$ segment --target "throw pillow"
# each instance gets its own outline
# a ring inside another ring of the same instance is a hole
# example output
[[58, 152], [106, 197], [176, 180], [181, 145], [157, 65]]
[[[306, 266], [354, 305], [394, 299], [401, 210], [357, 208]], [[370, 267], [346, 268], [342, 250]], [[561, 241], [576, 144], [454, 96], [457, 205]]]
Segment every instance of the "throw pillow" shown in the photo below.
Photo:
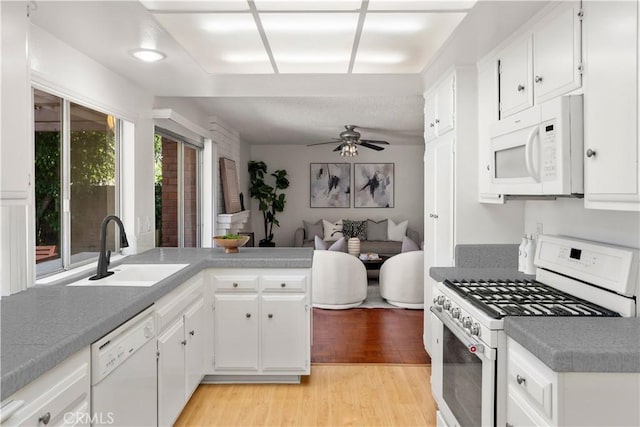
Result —
[[361, 240], [366, 240], [367, 236], [367, 221], [359, 221], [343, 220], [343, 234], [345, 238], [356, 237]]
[[324, 233], [323, 240], [328, 241], [335, 241], [344, 236], [343, 235], [342, 231], [343, 225], [342, 220], [338, 220], [335, 224], [325, 220], [322, 220]]
[[319, 220], [315, 223], [310, 223], [303, 220], [304, 229], [305, 233], [305, 239], [310, 240], [314, 238], [314, 236], [318, 236], [322, 237], [324, 235], [323, 228], [322, 220]]
[[401, 252], [419, 251], [420, 249], [418, 246], [413, 240], [406, 236], [404, 236], [402, 240], [402, 243]]
[[345, 238], [343, 237], [336, 241], [330, 246], [316, 235], [314, 238], [315, 250], [325, 250], [334, 251], [345, 252]]
[[388, 229], [387, 219], [376, 222], [372, 220], [368, 219], [367, 222], [367, 235], [366, 239], [372, 241], [387, 241]]
[[406, 231], [408, 224], [408, 220], [403, 221], [397, 224], [394, 223], [390, 218], [388, 221], [388, 240], [393, 241], [402, 241], [404, 236], [406, 235]]

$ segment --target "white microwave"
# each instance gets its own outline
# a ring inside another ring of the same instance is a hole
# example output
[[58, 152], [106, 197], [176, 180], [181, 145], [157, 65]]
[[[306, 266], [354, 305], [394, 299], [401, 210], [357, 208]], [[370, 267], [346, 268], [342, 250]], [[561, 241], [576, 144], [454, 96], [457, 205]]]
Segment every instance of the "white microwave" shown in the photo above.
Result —
[[570, 95], [556, 98], [499, 121], [490, 126], [490, 163], [487, 167], [491, 173], [491, 189], [493, 193], [506, 195], [563, 196], [578, 196], [584, 194], [583, 159], [583, 104], [582, 95]]

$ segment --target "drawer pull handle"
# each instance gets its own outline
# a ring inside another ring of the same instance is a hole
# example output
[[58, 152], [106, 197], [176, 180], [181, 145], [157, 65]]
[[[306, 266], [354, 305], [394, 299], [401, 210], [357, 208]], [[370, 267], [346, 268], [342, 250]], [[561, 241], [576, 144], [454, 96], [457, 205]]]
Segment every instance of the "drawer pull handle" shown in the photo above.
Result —
[[195, 331], [193, 330], [192, 329], [189, 333], [189, 335], [194, 336], [195, 335]]
[[246, 318], [250, 318], [251, 317], [251, 313], [246, 313], [245, 317], [246, 315]]
[[522, 377], [519, 375], [517, 375], [516, 378], [518, 384], [521, 385], [524, 383], [526, 383], [526, 378]]
[[188, 345], [187, 344], [187, 342], [188, 341], [185, 340], [181, 341], [181, 344], [184, 346]]
[[279, 285], [283, 288], [286, 287], [286, 283], [281, 283], [281, 285]]
[[514, 425], [507, 422], [505, 425], [505, 427], [514, 427]]
[[520, 83], [517, 87], [517, 91], [519, 92], [523, 92], [525, 90], [525, 86], [521, 84]]
[[273, 318], [273, 314], [269, 313], [268, 316], [269, 319]]
[[239, 287], [238, 286], [238, 283], [235, 283], [235, 282], [231, 285], [235, 288]]
[[541, 75], [536, 75], [534, 79], [534, 80], [536, 83], [540, 83], [544, 80], [543, 79]]
[[46, 413], [40, 417], [39, 416], [38, 422], [43, 424], [46, 425], [50, 422], [51, 416], [50, 412], [48, 412]]
[[592, 149], [588, 149], [586, 152], [586, 156], [589, 158], [595, 157], [596, 155], [596, 151]]

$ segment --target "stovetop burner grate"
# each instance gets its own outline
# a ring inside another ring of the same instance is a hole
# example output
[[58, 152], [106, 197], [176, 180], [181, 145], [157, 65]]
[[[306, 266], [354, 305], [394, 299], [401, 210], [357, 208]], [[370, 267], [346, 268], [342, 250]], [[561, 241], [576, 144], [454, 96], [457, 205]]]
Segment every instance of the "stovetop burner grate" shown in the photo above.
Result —
[[539, 282], [530, 280], [508, 281], [495, 280], [481, 281], [453, 281], [445, 280], [444, 284], [473, 305], [494, 319], [500, 319], [506, 316], [574, 316], [619, 317], [620, 314], [566, 293]]

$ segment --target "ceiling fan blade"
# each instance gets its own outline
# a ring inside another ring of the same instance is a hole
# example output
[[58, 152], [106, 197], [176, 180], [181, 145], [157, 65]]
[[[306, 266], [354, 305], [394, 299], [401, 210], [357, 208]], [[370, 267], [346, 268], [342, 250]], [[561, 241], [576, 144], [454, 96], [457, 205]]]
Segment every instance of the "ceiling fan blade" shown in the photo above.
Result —
[[390, 145], [390, 143], [386, 141], [382, 140], [362, 140], [361, 138], [360, 142], [362, 143], [366, 142], [367, 143], [382, 144], [386, 145]]
[[360, 141], [359, 145], [360, 145], [367, 148], [373, 149], [377, 151], [381, 151], [384, 150], [384, 147], [380, 147], [376, 145], [371, 144], [366, 141]]
[[308, 144], [305, 146], [311, 146], [327, 144], [335, 144], [337, 142], [342, 140], [339, 139], [335, 139], [331, 141], [322, 142], [318, 143]]
[[342, 149], [346, 144], [347, 146], [347, 143], [344, 143], [340, 144], [333, 150], [332, 151], [336, 152], [342, 150]]

